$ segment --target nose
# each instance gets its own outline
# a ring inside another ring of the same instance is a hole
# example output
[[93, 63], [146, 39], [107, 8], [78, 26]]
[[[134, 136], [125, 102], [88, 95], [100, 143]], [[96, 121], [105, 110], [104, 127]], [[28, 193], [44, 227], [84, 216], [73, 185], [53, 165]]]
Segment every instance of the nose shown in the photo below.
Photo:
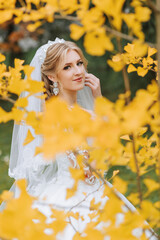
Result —
[[74, 73], [75, 75], [79, 75], [82, 74], [82, 68], [81, 67], [76, 65], [74, 68]]

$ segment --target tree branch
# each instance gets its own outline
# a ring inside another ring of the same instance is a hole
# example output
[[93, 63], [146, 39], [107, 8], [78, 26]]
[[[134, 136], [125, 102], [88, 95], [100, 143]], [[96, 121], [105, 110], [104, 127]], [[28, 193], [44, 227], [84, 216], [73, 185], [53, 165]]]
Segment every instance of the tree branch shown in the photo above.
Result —
[[[157, 51], [157, 60], [158, 64], [157, 68], [158, 70], [157, 74], [158, 80], [158, 95], [159, 111], [159, 117], [160, 115], [160, 14], [158, 14], [160, 13], [156, 14], [156, 35]], [[158, 190], [159, 198], [160, 200], [160, 132], [158, 132], [158, 148], [159, 146], [158, 153], [157, 162], [157, 166], [156, 166], [158, 171], [159, 185], [159, 192]], [[157, 0], [156, 2], [156, 6], [159, 10], [160, 8], [160, 0]], [[160, 223], [160, 220], [159, 221]]]
[[160, 13], [160, 8], [154, 4], [151, 0], [147, 0], [148, 6], [154, 11], [152, 12], [159, 13]]
[[[109, 27], [110, 26], [104, 25], [105, 30], [109, 33], [113, 34], [116, 38], [117, 37], [130, 41], [133, 41], [138, 39], [131, 36], [118, 31]], [[55, 14], [54, 17], [56, 19], [65, 19], [70, 21], [74, 21], [75, 22], [80, 23], [80, 19], [78, 17], [70, 16]], [[144, 42], [146, 43], [151, 47], [157, 48], [156, 47], [156, 45], [150, 42]]]
[[78, 22], [79, 24], [80, 20], [78, 17], [73, 16], [63, 15], [55, 14], [54, 17], [54, 19], [60, 19], [65, 20], [63, 19], [76, 22]]
[[[138, 40], [138, 39], [131, 36], [118, 31], [109, 27], [110, 26], [105, 25], [104, 28], [105, 26], [106, 31], [116, 36], [117, 37], [127, 40], [133, 42], [131, 41], [137, 40]], [[151, 47], [157, 48], [156, 47], [156, 45], [150, 42], [143, 42], [149, 45]]]

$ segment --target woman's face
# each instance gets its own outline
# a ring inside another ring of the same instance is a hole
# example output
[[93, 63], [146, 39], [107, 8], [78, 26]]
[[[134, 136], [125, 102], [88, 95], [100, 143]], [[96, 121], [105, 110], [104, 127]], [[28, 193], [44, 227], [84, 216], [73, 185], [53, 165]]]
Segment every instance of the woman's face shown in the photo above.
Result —
[[55, 79], [59, 82], [60, 90], [63, 91], [77, 91], [83, 88], [85, 83], [85, 68], [82, 60], [78, 53], [74, 50], [69, 50], [66, 55], [66, 57], [62, 66], [60, 70], [57, 75], [57, 79]]

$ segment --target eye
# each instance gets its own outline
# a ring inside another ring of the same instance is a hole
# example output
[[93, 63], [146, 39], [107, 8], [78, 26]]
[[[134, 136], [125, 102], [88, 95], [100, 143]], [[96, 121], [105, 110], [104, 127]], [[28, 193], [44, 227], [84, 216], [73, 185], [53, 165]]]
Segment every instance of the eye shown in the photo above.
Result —
[[69, 64], [68, 66], [66, 66], [62, 69], [67, 70], [70, 68]]
[[83, 61], [80, 61], [76, 64], [79, 66], [83, 65]]

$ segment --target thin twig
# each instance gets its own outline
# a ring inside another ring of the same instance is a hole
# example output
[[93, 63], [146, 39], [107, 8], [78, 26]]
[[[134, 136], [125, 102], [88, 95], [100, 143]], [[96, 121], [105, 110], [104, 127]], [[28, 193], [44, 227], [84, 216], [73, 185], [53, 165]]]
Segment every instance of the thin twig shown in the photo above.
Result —
[[[99, 188], [95, 190], [88, 194], [83, 200], [79, 202], [75, 205], [72, 207], [71, 207], [69, 211], [72, 211], [73, 209], [73, 208], [77, 207], [82, 203], [85, 201], [86, 201], [87, 198], [94, 193], [98, 192], [100, 188], [104, 185], [104, 183], [102, 184], [98, 187]], [[94, 210], [94, 209], [93, 208], [93, 210]]]
[[[90, 170], [95, 173], [98, 177], [103, 183], [104, 184], [108, 186], [116, 196], [117, 198], [123, 201], [120, 197], [115, 189], [110, 186], [110, 183], [107, 182], [102, 175], [98, 172], [97, 171], [97, 170], [92, 167], [86, 160], [85, 162], [86, 166], [90, 167]], [[124, 204], [129, 211], [133, 212], [135, 211], [132, 211], [124, 202]]]
[[0, 100], [7, 101], [11, 102], [11, 103], [15, 104], [16, 101], [8, 97], [0, 97]]
[[79, 233], [75, 227], [72, 223], [71, 221], [71, 217], [69, 215], [68, 220], [69, 218], [69, 223], [70, 223], [75, 232]]
[[140, 172], [139, 168], [138, 161], [136, 154], [136, 153], [135, 138], [133, 132], [132, 135], [132, 140], [133, 138], [132, 142], [133, 154], [136, 168], [137, 180], [137, 186], [139, 195], [140, 207], [141, 209], [142, 198], [142, 194], [141, 185], [140, 180], [141, 182], [140, 176]]
[[[114, 35], [121, 38], [132, 42], [132, 41], [137, 40], [138, 40], [138, 39], [134, 37], [123, 33], [109, 27], [110, 26], [104, 25], [105, 28], [107, 32], [109, 32]], [[156, 45], [150, 42], [143, 42], [149, 45], [151, 47], [157, 48], [156, 47]]]
[[49, 203], [47, 201], [43, 201], [37, 200], [34, 202], [43, 206], [49, 206], [53, 208], [65, 210], [69, 211], [71, 211], [66, 209], [71, 209], [73, 207], [77, 207], [78, 206], [78, 208], [87, 209], [88, 209], [90, 208], [84, 205], [79, 206], [78, 205], [77, 203], [75, 206], [70, 206], [72, 205], [68, 206], [70, 205], [66, 206], [68, 207], [61, 205]]
[[60, 19], [65, 20], [74, 21], [79, 23], [80, 21], [81, 20], [77, 17], [72, 16], [64, 15], [55, 14], [54, 17], [54, 19], [58, 19], [62, 20]]
[[19, 0], [19, 4], [20, 3], [22, 7], [26, 7], [26, 5], [24, 1], [23, 0]]

